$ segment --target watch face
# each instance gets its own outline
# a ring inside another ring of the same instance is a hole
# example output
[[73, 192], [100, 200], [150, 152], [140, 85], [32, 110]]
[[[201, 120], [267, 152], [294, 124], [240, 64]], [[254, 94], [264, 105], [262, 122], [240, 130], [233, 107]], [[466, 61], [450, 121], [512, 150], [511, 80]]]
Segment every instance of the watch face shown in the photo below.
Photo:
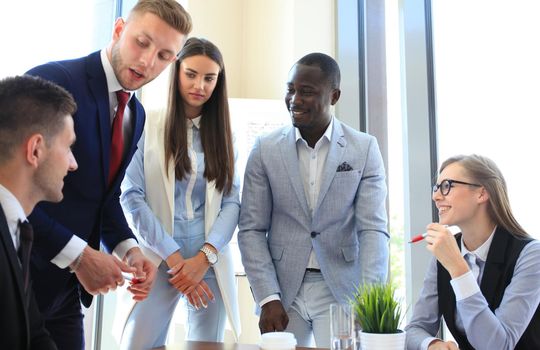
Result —
[[217, 261], [217, 255], [214, 253], [212, 252], [207, 255], [208, 260], [211, 265], [215, 264]]

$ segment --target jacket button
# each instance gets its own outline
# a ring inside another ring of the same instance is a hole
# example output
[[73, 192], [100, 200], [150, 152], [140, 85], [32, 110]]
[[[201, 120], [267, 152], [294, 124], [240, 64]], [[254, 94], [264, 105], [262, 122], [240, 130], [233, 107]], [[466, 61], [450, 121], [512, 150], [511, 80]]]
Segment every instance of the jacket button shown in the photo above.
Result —
[[317, 232], [311, 232], [311, 237], [314, 238], [320, 233]]

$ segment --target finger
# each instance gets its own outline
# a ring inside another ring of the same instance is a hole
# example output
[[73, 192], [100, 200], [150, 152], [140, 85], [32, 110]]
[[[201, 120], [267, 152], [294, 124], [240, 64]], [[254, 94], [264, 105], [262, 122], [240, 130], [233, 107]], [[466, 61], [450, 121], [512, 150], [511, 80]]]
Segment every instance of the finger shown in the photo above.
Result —
[[136, 301], [141, 301], [147, 298], [149, 294], [149, 293], [134, 289], [130, 287], [127, 287], [128, 291], [133, 294], [132, 298]]
[[193, 293], [187, 295], [189, 301], [190, 299], [190, 304], [197, 310], [199, 310], [201, 306], [200, 303], [200, 299], [196, 292]]
[[181, 286], [180, 287], [180, 288], [184, 294], [187, 294], [191, 293], [196, 290], [197, 285], [195, 284], [185, 284]]
[[167, 273], [174, 275], [183, 268], [184, 264], [185, 266], [185, 261], [182, 261], [178, 263], [166, 272], [169, 272]]
[[276, 322], [274, 325], [275, 332], [276, 331], [280, 331], [280, 332], [285, 330], [285, 328], [282, 322]]
[[197, 294], [200, 301], [201, 306], [205, 308], [209, 307], [208, 306], [208, 301], [207, 296], [203, 288], [199, 286], [196, 287], [195, 291]]
[[146, 294], [146, 293], [150, 292], [150, 286], [142, 284], [143, 283], [134, 283], [132, 282], [128, 287], [130, 291], [140, 293]]
[[199, 284], [199, 286], [204, 292], [209, 300], [214, 301], [215, 299], [215, 297], [213, 293], [210, 288], [205, 281], [201, 281]]
[[116, 265], [120, 270], [124, 272], [133, 273], [137, 271], [137, 269], [128, 265], [122, 261], [113, 257], [113, 260]]
[[171, 278], [168, 280], [170, 284], [172, 284], [176, 289], [181, 290], [178, 288], [182, 285], [181, 281], [182, 282], [176, 275], [175, 277]]
[[153, 281], [157, 273], [157, 267], [149, 261], [146, 261], [143, 267], [144, 278], [147, 280]]
[[275, 331], [274, 327], [270, 324], [265, 323], [263, 324], [259, 324], [259, 326], [261, 333], [275, 332], [273, 331]]
[[194, 301], [191, 295], [187, 295], [185, 296], [187, 300], [190, 305], [194, 306]]

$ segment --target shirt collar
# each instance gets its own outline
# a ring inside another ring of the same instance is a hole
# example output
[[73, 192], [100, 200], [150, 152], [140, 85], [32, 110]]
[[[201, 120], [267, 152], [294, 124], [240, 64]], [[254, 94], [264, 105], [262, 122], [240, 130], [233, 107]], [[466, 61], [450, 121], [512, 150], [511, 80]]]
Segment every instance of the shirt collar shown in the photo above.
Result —
[[123, 90], [129, 93], [131, 98], [134, 92], [132, 91], [127, 91], [122, 87], [117, 78], [115, 74], [106, 52], [105, 48], [101, 50], [100, 55], [102, 64], [106, 77], [108, 90], [109, 94], [114, 93], [119, 90]]
[[27, 218], [21, 205], [17, 198], [6, 188], [0, 184], [0, 203], [4, 212], [10, 233], [13, 235], [17, 230], [19, 221], [23, 222], [27, 220]]
[[462, 240], [461, 248], [461, 252], [462, 256], [464, 256], [468, 253], [470, 253], [474, 255], [484, 262], [487, 260], [487, 256], [497, 227], [496, 225], [493, 231], [486, 241], [479, 247], [475, 250], [474, 251], [470, 251], [465, 247], [465, 243], [464, 245]]
[[200, 127], [200, 123], [202, 116], [203, 115], [199, 115], [198, 117], [191, 119], [187, 119], [187, 123], [188, 127], [192, 127], [193, 126], [197, 128], [198, 130]]
[[[332, 134], [334, 121], [334, 117], [332, 117], [330, 122], [325, 132], [321, 138], [325, 138], [330, 142], [332, 138]], [[295, 130], [296, 142], [303, 139], [300, 132], [298, 128], [295, 127]], [[320, 140], [317, 142], [318, 143]]]

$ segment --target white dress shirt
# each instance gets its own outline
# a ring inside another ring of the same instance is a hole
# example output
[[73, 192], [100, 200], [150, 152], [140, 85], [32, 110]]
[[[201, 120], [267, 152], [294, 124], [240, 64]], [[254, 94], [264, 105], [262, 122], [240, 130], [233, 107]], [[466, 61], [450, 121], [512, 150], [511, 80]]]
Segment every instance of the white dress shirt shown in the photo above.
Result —
[[6, 188], [0, 183], [0, 204], [4, 212], [9, 231], [16, 251], [18, 250], [20, 245], [19, 228], [19, 221], [22, 222], [27, 221], [27, 218], [21, 205], [17, 198]]

